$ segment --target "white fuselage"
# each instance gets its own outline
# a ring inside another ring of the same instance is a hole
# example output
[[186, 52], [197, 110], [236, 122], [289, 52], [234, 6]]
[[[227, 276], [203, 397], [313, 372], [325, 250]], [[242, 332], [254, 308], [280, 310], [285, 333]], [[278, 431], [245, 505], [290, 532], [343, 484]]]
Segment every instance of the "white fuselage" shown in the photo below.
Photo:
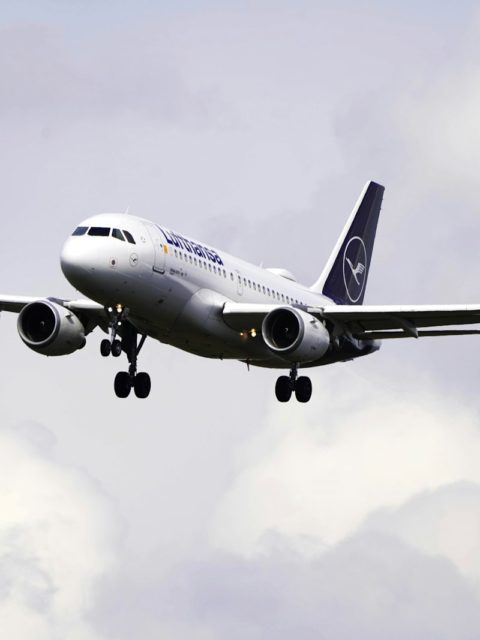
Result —
[[161, 341], [202, 356], [246, 360], [263, 366], [286, 367], [286, 363], [268, 349], [260, 336], [236, 331], [226, 325], [220, 312], [228, 301], [298, 307], [319, 306], [332, 302], [293, 280], [230, 255], [225, 252], [174, 233], [147, 220], [124, 214], [101, 214], [86, 219], [66, 241], [61, 254], [61, 267], [68, 281], [84, 295], [109, 308], [119, 304], [128, 309], [128, 318], [138, 331]]

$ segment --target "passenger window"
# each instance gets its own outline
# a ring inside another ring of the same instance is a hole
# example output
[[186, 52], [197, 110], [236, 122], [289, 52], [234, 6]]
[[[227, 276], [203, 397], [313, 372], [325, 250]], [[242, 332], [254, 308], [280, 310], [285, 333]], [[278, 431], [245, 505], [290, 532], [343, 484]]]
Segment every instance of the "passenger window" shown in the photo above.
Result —
[[194, 258], [194, 265], [197, 266], [197, 260], [198, 259]]
[[91, 227], [88, 232], [89, 237], [90, 236], [95, 236], [108, 237], [110, 234], [110, 228], [104, 227]]
[[217, 273], [217, 269], [215, 265], [214, 264], [213, 269], [214, 273], [216, 274]]
[[209, 264], [209, 269], [211, 273], [212, 270], [212, 266], [213, 265]]
[[223, 275], [225, 279], [227, 277], [226, 270], [223, 270]]
[[234, 280], [234, 276], [232, 272], [231, 271], [230, 275], [232, 282]]
[[253, 281], [253, 290], [256, 291], [256, 285]]
[[128, 242], [132, 244], [136, 244], [134, 239], [131, 233], [125, 230], [123, 230], [123, 232]]
[[88, 229], [89, 228], [84, 226], [80, 226], [76, 228], [72, 234], [74, 236], [80, 236], [85, 235]]
[[119, 229], [114, 228], [112, 231], [112, 237], [113, 237], [122, 241], [126, 241], [125, 240], [122, 233]]
[[248, 280], [248, 287], [251, 288], [251, 282], [252, 281]]
[[266, 289], [264, 285], [263, 287], [263, 294], [267, 293], [266, 292]]

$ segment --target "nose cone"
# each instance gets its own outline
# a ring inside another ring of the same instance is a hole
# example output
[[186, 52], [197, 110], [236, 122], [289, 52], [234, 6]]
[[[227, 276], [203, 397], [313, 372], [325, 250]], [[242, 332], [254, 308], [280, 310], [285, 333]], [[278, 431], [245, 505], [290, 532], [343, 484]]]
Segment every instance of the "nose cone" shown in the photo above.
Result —
[[60, 262], [62, 271], [67, 280], [76, 288], [81, 290], [81, 284], [88, 272], [88, 266], [85, 254], [85, 247], [78, 237], [69, 237], [63, 245], [60, 257]]

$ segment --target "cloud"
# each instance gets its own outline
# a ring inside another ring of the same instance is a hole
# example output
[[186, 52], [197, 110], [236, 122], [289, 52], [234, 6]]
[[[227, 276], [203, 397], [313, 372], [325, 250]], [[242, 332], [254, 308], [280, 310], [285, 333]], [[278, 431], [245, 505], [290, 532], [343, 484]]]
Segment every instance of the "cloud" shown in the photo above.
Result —
[[397, 392], [378, 380], [360, 379], [346, 373], [340, 366], [315, 389], [315, 405], [300, 416], [297, 406], [272, 408], [267, 426], [239, 456], [239, 472], [219, 507], [212, 529], [212, 540], [223, 548], [248, 555], [260, 551], [264, 536], [273, 531], [297, 539], [301, 548], [306, 537], [309, 546], [316, 537], [318, 549], [331, 545], [352, 534], [370, 512], [384, 506], [398, 506], [419, 492], [463, 480], [480, 481], [477, 461], [480, 454], [480, 432], [476, 412], [452, 399], [444, 398], [429, 390], [427, 382], [422, 380], [418, 392]]
[[256, 640], [288, 639], [293, 636], [301, 640], [363, 638], [410, 638], [414, 640], [427, 637], [437, 640], [466, 640], [476, 637], [480, 624], [479, 602], [472, 588], [446, 559], [425, 555], [390, 535], [370, 532], [355, 535], [316, 558], [308, 559], [288, 549], [271, 549], [263, 555], [248, 559], [229, 554], [213, 553], [184, 565], [179, 565], [163, 579], [143, 578], [143, 583], [117, 578], [114, 588], [107, 592], [95, 617], [98, 626], [108, 638], [129, 638], [138, 633], [146, 640], [166, 636], [175, 640], [220, 640], [224, 638]]
[[362, 526], [362, 530], [393, 535], [428, 555], [446, 557], [467, 577], [480, 593], [480, 485], [470, 482], [457, 482], [434, 490], [421, 492], [397, 508], [391, 507], [380, 509], [370, 515]]
[[0, 621], [3, 635], [21, 640], [63, 638], [70, 640], [93, 640], [98, 637], [88, 622], [87, 615], [95, 599], [95, 589], [98, 579], [114, 566], [118, 523], [111, 503], [94, 481], [81, 470], [56, 462], [51, 451], [51, 435], [44, 427], [31, 423], [15, 429], [0, 429]]

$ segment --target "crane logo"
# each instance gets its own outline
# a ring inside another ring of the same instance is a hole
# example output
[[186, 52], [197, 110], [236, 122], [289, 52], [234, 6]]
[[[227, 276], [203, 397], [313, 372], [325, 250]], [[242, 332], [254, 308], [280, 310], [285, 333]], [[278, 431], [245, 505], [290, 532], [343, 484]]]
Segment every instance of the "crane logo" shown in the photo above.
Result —
[[358, 236], [353, 236], [348, 242], [345, 248], [343, 259], [343, 273], [345, 288], [349, 300], [353, 303], [358, 302], [363, 292], [367, 274], [367, 254], [365, 245], [362, 239]]

